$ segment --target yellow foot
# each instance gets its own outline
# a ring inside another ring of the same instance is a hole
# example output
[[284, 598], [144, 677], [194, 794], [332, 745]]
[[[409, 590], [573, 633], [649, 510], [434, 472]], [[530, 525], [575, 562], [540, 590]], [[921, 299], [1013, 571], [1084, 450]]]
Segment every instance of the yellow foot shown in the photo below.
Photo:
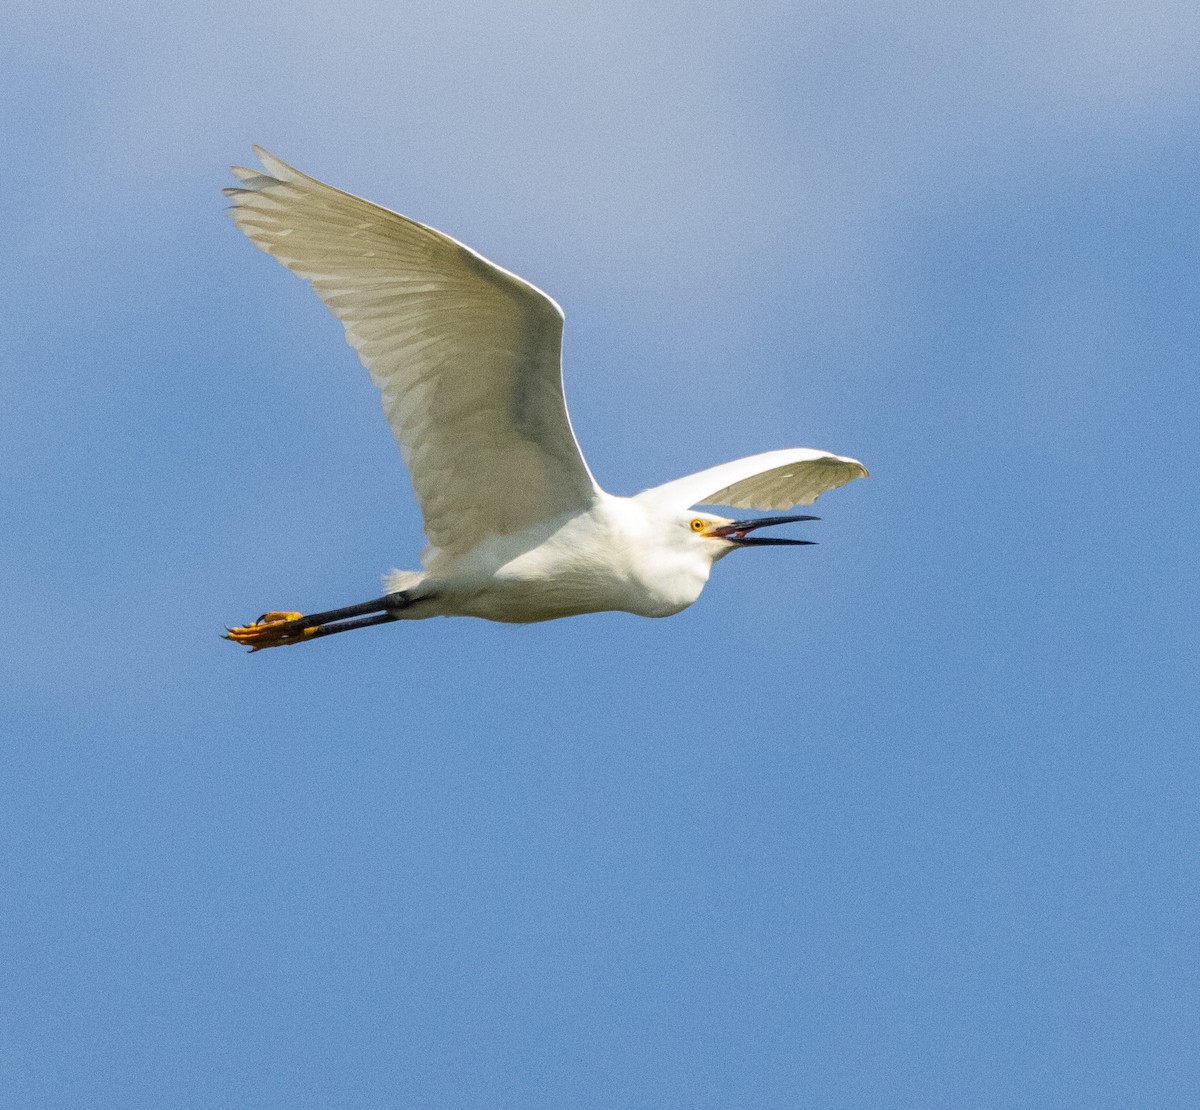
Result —
[[302, 619], [303, 614], [294, 612], [273, 611], [264, 614], [251, 624], [227, 629], [225, 638], [246, 646], [252, 651], [288, 644], [302, 642], [317, 631], [317, 627], [298, 628], [292, 623]]

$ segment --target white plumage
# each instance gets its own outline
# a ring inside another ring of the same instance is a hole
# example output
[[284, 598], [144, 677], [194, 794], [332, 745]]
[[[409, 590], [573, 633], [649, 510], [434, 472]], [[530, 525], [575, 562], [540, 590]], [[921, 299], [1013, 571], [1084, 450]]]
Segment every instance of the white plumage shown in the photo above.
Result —
[[391, 572], [388, 597], [324, 614], [271, 613], [229, 635], [257, 650], [388, 620], [439, 615], [470, 615], [505, 621], [531, 621], [614, 608], [653, 617], [677, 612], [698, 597], [714, 561], [740, 545], [804, 541], [750, 539], [745, 533], [765, 522], [742, 522], [686, 511], [696, 503], [772, 509], [811, 504], [822, 493], [868, 473], [858, 461], [807, 448], [773, 451], [717, 466], [624, 499], [607, 494], [595, 482], [573, 435], [563, 395], [561, 373], [562, 310], [547, 294], [432, 228], [315, 180], [255, 146], [267, 173], [234, 167], [241, 187], [228, 189], [232, 217], [253, 243], [307, 280], [337, 318], [382, 395], [383, 409], [411, 475], [430, 544], [422, 556], [426, 571]]

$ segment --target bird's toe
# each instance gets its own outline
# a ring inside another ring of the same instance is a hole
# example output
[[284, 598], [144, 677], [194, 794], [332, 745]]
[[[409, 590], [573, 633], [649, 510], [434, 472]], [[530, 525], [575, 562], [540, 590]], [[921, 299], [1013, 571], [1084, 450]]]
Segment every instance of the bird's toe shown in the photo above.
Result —
[[298, 641], [315, 632], [315, 628], [295, 628], [290, 626], [292, 622], [302, 619], [303, 613], [280, 611], [272, 611], [262, 615], [255, 621], [247, 625], [228, 628], [224, 638], [248, 647], [253, 651]]

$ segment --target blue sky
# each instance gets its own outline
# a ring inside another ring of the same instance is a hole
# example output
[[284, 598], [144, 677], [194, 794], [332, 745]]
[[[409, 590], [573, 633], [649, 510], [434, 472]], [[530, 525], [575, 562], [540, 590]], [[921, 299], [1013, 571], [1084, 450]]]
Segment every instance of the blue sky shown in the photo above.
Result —
[[[0, 36], [0, 272], [0, 509], [2, 744], [0, 1099], [16, 1107], [1192, 1107], [1200, 1100], [1197, 527], [1200, 105], [1195, 4], [699, 4], [197, 4], [15, 2]], [[601, 484], [623, 494], [738, 455], [799, 444], [861, 457], [873, 475], [821, 500], [818, 548], [751, 552], [722, 562], [696, 606], [665, 622], [609, 614], [518, 629], [456, 620], [388, 627], [250, 657], [217, 638], [221, 627], [275, 606], [312, 610], [372, 597], [386, 568], [416, 565], [421, 520], [368, 378], [315, 296], [233, 229], [218, 191], [255, 141], [320, 177], [442, 228], [549, 291], [566, 308], [566, 386], [577, 432]]]

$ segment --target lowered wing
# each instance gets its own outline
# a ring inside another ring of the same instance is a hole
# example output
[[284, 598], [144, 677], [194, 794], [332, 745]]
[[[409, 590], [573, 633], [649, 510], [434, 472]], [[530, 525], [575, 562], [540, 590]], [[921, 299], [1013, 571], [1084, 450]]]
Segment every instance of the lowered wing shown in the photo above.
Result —
[[854, 479], [869, 476], [866, 468], [856, 460], [805, 447], [767, 452], [721, 464], [638, 493], [637, 499], [680, 510], [699, 504], [728, 506], [761, 510], [777, 510], [812, 504], [823, 492], [843, 485]]

